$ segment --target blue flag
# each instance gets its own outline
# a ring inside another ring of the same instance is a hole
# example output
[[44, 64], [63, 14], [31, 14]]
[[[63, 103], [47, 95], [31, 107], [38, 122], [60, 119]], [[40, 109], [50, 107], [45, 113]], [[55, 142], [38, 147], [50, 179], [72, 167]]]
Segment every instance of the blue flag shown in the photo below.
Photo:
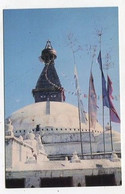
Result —
[[102, 62], [101, 53], [101, 49], [98, 56], [98, 59], [97, 59], [100, 66], [101, 73], [102, 71], [103, 73], [102, 66]]
[[106, 86], [106, 82], [103, 71], [102, 66], [102, 60], [101, 56], [101, 52], [100, 50], [98, 57], [98, 63], [99, 63], [102, 76], [102, 94], [103, 102], [103, 106], [105, 106], [109, 108], [110, 108], [109, 97], [108, 99], [108, 94]]

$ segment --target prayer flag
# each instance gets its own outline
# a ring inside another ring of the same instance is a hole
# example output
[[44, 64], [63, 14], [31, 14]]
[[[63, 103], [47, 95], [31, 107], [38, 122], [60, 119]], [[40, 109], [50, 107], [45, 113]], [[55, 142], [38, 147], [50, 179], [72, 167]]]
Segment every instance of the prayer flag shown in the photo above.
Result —
[[103, 102], [103, 106], [108, 106], [106, 107], [110, 108], [109, 98], [108, 97], [108, 93], [106, 87], [106, 82], [103, 71], [102, 66], [102, 60], [101, 56], [101, 52], [100, 50], [98, 57], [98, 62], [100, 66], [101, 73], [102, 77], [102, 90]]
[[112, 94], [113, 90], [111, 78], [110, 80], [109, 76], [107, 76], [108, 84], [108, 94], [110, 105], [110, 118], [112, 122], [120, 123], [120, 119], [118, 115], [112, 102]]
[[86, 123], [86, 119], [87, 121], [84, 109], [82, 100], [81, 99], [79, 86], [78, 79], [78, 75], [77, 70], [75, 65], [74, 75], [75, 81], [75, 83], [76, 89], [78, 101], [78, 107], [80, 115], [80, 122], [85, 123]]
[[92, 73], [91, 72], [89, 83], [89, 96], [88, 101], [89, 99], [88, 106], [89, 115], [90, 123], [90, 128], [95, 128], [97, 119], [96, 116], [97, 118], [97, 97], [94, 86], [94, 82]]

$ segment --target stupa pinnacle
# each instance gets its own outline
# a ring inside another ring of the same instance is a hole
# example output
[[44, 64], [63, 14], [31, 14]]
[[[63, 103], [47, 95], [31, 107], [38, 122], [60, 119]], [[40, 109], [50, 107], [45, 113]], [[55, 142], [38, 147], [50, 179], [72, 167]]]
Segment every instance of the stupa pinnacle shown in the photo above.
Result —
[[63, 87], [62, 87], [58, 76], [54, 65], [55, 64], [54, 61], [57, 57], [56, 52], [53, 48], [50, 41], [48, 40], [47, 42], [44, 50], [42, 50], [41, 56], [40, 56], [45, 65], [41, 74], [40, 75], [36, 85], [35, 89], [32, 90], [33, 96], [35, 100], [35, 102], [50, 101], [55, 101], [60, 102], [65, 101], [64, 92], [64, 91]]

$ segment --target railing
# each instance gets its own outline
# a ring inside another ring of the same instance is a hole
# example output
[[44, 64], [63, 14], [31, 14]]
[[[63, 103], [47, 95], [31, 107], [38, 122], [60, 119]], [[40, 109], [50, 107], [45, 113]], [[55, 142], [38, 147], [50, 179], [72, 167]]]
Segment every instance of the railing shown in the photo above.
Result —
[[[94, 153], [92, 154], [92, 158], [91, 158], [91, 154], [90, 153], [84, 154], [83, 153], [83, 158], [89, 160], [90, 159], [101, 159], [105, 158], [106, 159], [110, 159], [112, 154], [112, 152], [105, 152], [105, 154], [102, 152], [97, 152], [99, 153]], [[68, 154], [59, 154], [57, 155], [48, 155], [48, 159], [53, 160], [65, 160], [66, 156], [67, 157], [69, 161], [72, 157], [72, 155]], [[121, 158], [121, 152], [114, 152], [117, 154], [118, 158]], [[82, 159], [82, 155], [80, 154], [78, 154], [78, 156], [81, 160]]]

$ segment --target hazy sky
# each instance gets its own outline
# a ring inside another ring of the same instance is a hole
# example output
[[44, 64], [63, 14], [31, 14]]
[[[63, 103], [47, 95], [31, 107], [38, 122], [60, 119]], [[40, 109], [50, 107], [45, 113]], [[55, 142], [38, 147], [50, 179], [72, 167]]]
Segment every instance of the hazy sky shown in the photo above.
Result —
[[[110, 8], [87, 8], [45, 9], [13, 10], [4, 10], [4, 53], [5, 87], [5, 118], [13, 112], [29, 104], [34, 103], [34, 99], [31, 93], [44, 66], [39, 60], [40, 53], [45, 46], [48, 39], [51, 41], [52, 45], [57, 52], [57, 58], [55, 61], [55, 66], [62, 85], [66, 91], [65, 93], [67, 102], [71, 104], [77, 105], [77, 97], [71, 92], [75, 92], [74, 79], [74, 64], [72, 52], [68, 39], [69, 36], [74, 45], [75, 55], [80, 85], [85, 111], [87, 111], [88, 99], [84, 96], [88, 94], [88, 87], [91, 62], [92, 58], [91, 55], [93, 46], [96, 45], [96, 55], [93, 66], [93, 72], [95, 87], [98, 98], [98, 120], [102, 123], [102, 111], [100, 95], [101, 95], [101, 75], [97, 59], [99, 51], [99, 46], [98, 31], [102, 30], [103, 33], [102, 38], [102, 56], [103, 64], [106, 64], [106, 54], [109, 53], [110, 57], [109, 61], [111, 64], [108, 72], [113, 84], [114, 92], [113, 90], [114, 104], [119, 114], [119, 70], [118, 37], [118, 9], [114, 7]], [[105, 123], [108, 123], [108, 109], [105, 107]], [[115, 129], [119, 130], [119, 124], [112, 124]], [[105, 77], [107, 76], [107, 71], [104, 69]]]

